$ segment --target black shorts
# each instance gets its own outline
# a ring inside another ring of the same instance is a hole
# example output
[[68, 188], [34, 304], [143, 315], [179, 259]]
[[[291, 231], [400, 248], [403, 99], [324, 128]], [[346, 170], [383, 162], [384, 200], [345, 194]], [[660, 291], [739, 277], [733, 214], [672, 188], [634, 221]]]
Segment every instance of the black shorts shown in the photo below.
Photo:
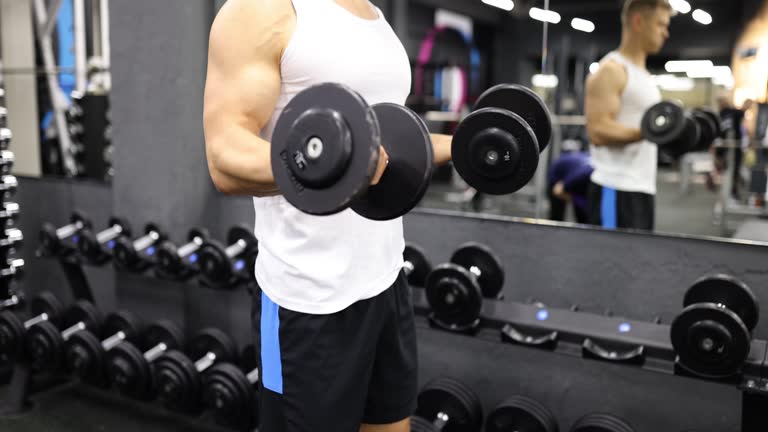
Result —
[[591, 224], [613, 229], [618, 228], [648, 230], [654, 230], [655, 212], [655, 195], [637, 192], [627, 192], [609, 188], [590, 182], [588, 193], [588, 202], [589, 220]]
[[362, 424], [390, 424], [409, 418], [415, 409], [417, 392], [417, 349], [411, 291], [402, 272], [391, 287], [376, 297], [358, 302], [338, 313], [327, 315], [309, 315], [280, 308], [258, 289], [254, 291], [252, 314], [255, 344], [261, 374], [260, 387], [260, 432], [315, 432], [324, 431], [357, 432]]

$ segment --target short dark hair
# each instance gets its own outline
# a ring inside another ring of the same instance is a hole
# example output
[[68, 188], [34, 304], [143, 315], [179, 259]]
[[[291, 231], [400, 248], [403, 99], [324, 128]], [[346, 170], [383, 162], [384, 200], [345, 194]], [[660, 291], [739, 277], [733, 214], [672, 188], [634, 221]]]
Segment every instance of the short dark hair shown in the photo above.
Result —
[[670, 11], [674, 15], [675, 12], [670, 3], [669, 0], [626, 0], [623, 7], [621, 17], [623, 23], [627, 23], [630, 17], [638, 13], [642, 13], [649, 12], [658, 8], [662, 8]]

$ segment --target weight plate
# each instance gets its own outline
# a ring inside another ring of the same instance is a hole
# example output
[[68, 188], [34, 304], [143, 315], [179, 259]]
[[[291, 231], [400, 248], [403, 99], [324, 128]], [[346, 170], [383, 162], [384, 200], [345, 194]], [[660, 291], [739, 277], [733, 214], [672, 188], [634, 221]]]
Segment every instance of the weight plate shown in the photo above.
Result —
[[452, 140], [452, 156], [454, 167], [461, 177], [471, 186], [481, 192], [497, 195], [513, 193], [525, 186], [533, 177], [539, 162], [539, 150], [534, 132], [521, 117], [511, 112], [493, 108], [485, 108], [469, 114], [459, 125]]
[[152, 374], [150, 366], [144, 358], [143, 354], [136, 346], [129, 342], [118, 345], [107, 353], [106, 372], [109, 380], [121, 394], [137, 399], [144, 400], [149, 399], [152, 393]]
[[64, 307], [55, 295], [50, 292], [46, 291], [40, 293], [31, 300], [30, 305], [30, 311], [33, 318], [43, 314], [47, 314], [47, 320], [57, 325], [63, 313]]
[[236, 424], [247, 422], [240, 417], [248, 415], [254, 404], [254, 389], [240, 369], [230, 363], [219, 363], [211, 368], [205, 375], [203, 379], [203, 390], [202, 399], [206, 407], [213, 410], [215, 421], [220, 424], [232, 422]]
[[81, 211], [75, 210], [72, 214], [70, 218], [70, 224], [76, 224], [79, 222], [82, 224], [83, 228], [91, 229], [92, 227], [91, 222], [87, 215]]
[[9, 310], [5, 310], [0, 315], [0, 355], [16, 354], [21, 347], [21, 341], [23, 340], [25, 333], [25, 329], [24, 324], [15, 313]]
[[441, 432], [432, 422], [428, 420], [418, 416], [412, 416], [411, 419], [411, 423], [410, 432]]
[[61, 359], [64, 341], [58, 329], [51, 322], [42, 322], [28, 329], [24, 342], [24, 351], [33, 370], [39, 371], [45, 369], [57, 369], [61, 364]]
[[125, 219], [118, 217], [110, 217], [107, 226], [109, 227], [120, 226], [122, 229], [120, 235], [130, 237], [132, 230], [129, 222]]
[[102, 315], [98, 310], [91, 302], [84, 300], [78, 300], [69, 308], [68, 308], [63, 317], [62, 324], [65, 328], [81, 322], [85, 324], [86, 328], [98, 335], [97, 329], [102, 326]]
[[707, 151], [717, 137], [717, 128], [710, 116], [698, 110], [694, 110], [691, 115], [699, 126], [701, 136], [695, 150], [698, 151]]
[[154, 233], [158, 235], [158, 238], [154, 241], [157, 242], [164, 240], [166, 236], [165, 235], [163, 231], [159, 227], [159, 226], [153, 223], [148, 223], [145, 225], [144, 234], [146, 235], [150, 235]]
[[403, 257], [406, 264], [406, 272], [409, 285], [422, 287], [425, 286], [427, 276], [432, 270], [432, 265], [427, 258], [423, 249], [416, 245], [411, 243], [406, 243], [404, 250]]
[[246, 250], [256, 246], [257, 242], [254, 236], [252, 229], [242, 225], [238, 225], [230, 228], [227, 235], [227, 244], [232, 245], [236, 243], [240, 240], [244, 240], [246, 243]]
[[175, 244], [166, 240], [161, 243], [157, 248], [157, 264], [160, 271], [170, 276], [177, 275], [182, 272], [184, 268], [182, 260], [178, 253], [178, 249]]
[[697, 150], [696, 149], [701, 138], [701, 131], [699, 125], [689, 113], [686, 113], [684, 119], [685, 123], [685, 127], [680, 139], [675, 145], [675, 148], [671, 149], [677, 156], [681, 156], [686, 153]]
[[675, 319], [671, 325], [670, 331], [673, 348], [679, 359], [679, 363], [694, 373], [706, 377], [720, 378], [730, 376], [736, 373], [748, 358], [750, 347], [750, 335], [748, 329], [737, 315], [729, 310], [712, 303], [697, 303], [687, 307]]
[[160, 402], [166, 409], [177, 412], [190, 413], [199, 411], [201, 407], [200, 394], [201, 388], [200, 375], [197, 371], [193, 362], [185, 355], [178, 351], [168, 351], [155, 361], [157, 383], [156, 388]]
[[634, 432], [634, 429], [627, 423], [623, 420], [615, 416], [608, 414], [595, 413], [586, 415], [581, 418], [571, 427], [570, 432]]
[[65, 368], [68, 372], [76, 376], [85, 382], [94, 383], [101, 381], [104, 362], [105, 353], [100, 341], [94, 334], [89, 331], [79, 331], [71, 336], [65, 343], [64, 352], [63, 356]]
[[478, 99], [475, 105], [475, 110], [486, 108], [498, 108], [510, 111], [521, 117], [530, 127], [534, 131], [540, 151], [544, 150], [549, 144], [552, 134], [551, 115], [544, 101], [534, 92], [526, 87], [514, 84], [499, 84], [485, 91]]
[[482, 414], [479, 400], [472, 390], [468, 388], [463, 384], [450, 378], [437, 378], [426, 385], [418, 395], [416, 416], [428, 419], [436, 419], [441, 414], [448, 416], [445, 429], [455, 432], [473, 432], [481, 429]]
[[684, 111], [683, 106], [675, 102], [667, 101], [662, 101], [650, 107], [644, 114], [641, 121], [641, 128], [643, 137], [647, 140], [662, 146], [673, 143], [681, 137], [685, 128]]
[[443, 323], [460, 328], [469, 326], [476, 322], [479, 317], [482, 306], [481, 288], [477, 285], [476, 278], [467, 270], [454, 264], [440, 264], [428, 275], [425, 286], [428, 301], [436, 318]]
[[372, 106], [380, 127], [381, 143], [388, 155], [389, 162], [379, 183], [368, 188], [364, 195], [355, 200], [351, 206], [354, 211], [365, 218], [379, 221], [396, 219], [408, 213], [420, 202], [427, 190], [434, 171], [434, 156], [433, 147], [429, 131], [421, 118], [408, 108], [393, 103], [380, 103]]
[[126, 269], [134, 267], [137, 263], [139, 259], [137, 251], [134, 249], [133, 242], [130, 238], [122, 236], [115, 240], [114, 253], [114, 262], [120, 267]]
[[[344, 86], [330, 83], [313, 86], [297, 94], [287, 105], [278, 119], [271, 142], [271, 164], [276, 184], [286, 200], [296, 208], [306, 213], [316, 215], [327, 215], [337, 213], [350, 206], [353, 200], [367, 190], [378, 162], [380, 139], [379, 127], [373, 111], [359, 94]], [[342, 170], [342, 164], [332, 164], [342, 175], [326, 187], [313, 187], [301, 182], [293, 170], [300, 171], [303, 166], [305, 174], [321, 168], [329, 168], [322, 156], [313, 160], [308, 157], [306, 148], [309, 143], [304, 138], [316, 137], [323, 138], [318, 132], [323, 129], [322, 122], [317, 122], [318, 130], [306, 130], [307, 122], [294, 123], [311, 110], [331, 110], [337, 113], [342, 123], [349, 133], [349, 141], [337, 135], [336, 139], [323, 141], [323, 152], [341, 152], [345, 140], [350, 142], [350, 157]], [[304, 130], [297, 130], [298, 125]]]
[[102, 250], [101, 246], [98, 242], [96, 232], [95, 234], [92, 230], [87, 228], [80, 231], [79, 235], [78, 250], [82, 256], [91, 261], [97, 261], [102, 255]]
[[208, 279], [215, 282], [226, 282], [232, 278], [232, 268], [231, 263], [225, 252], [225, 246], [219, 242], [211, 239], [202, 245], [198, 253], [198, 260], [201, 273]]
[[488, 246], [474, 242], [468, 242], [458, 248], [453, 254], [450, 261], [468, 270], [474, 274], [479, 270], [478, 282], [485, 298], [499, 298], [503, 287], [504, 279], [504, 271], [499, 259]]
[[506, 400], [495, 408], [487, 417], [485, 427], [485, 432], [505, 432], [509, 431], [526, 432], [559, 432], [557, 421], [553, 414], [539, 402], [533, 399], [523, 396], [515, 396]]
[[216, 362], [227, 361], [231, 361], [237, 354], [237, 349], [232, 339], [219, 329], [213, 328], [206, 328], [197, 333], [191, 340], [188, 347], [189, 356], [196, 359], [204, 357], [209, 352], [216, 353]]
[[710, 303], [721, 304], [736, 313], [750, 331], [754, 329], [759, 319], [759, 303], [753, 292], [746, 284], [731, 276], [719, 274], [705, 276], [696, 281], [687, 291], [684, 297], [683, 307], [698, 303]]
[[713, 110], [707, 107], [699, 107], [696, 111], [701, 113], [709, 117], [712, 122], [715, 126], [715, 137], [717, 138], [722, 137], [723, 133], [721, 126], [721, 121], [719, 115]]
[[177, 350], [181, 348], [183, 341], [183, 334], [177, 325], [170, 321], [166, 320], [161, 320], [150, 325], [144, 333], [143, 336], [144, 341], [147, 348], [152, 348], [161, 343], [165, 344], [168, 350]]
[[142, 332], [143, 322], [132, 312], [123, 310], [111, 313], [106, 317], [102, 331], [105, 336], [110, 337], [119, 332], [123, 332], [126, 339], [132, 339]]

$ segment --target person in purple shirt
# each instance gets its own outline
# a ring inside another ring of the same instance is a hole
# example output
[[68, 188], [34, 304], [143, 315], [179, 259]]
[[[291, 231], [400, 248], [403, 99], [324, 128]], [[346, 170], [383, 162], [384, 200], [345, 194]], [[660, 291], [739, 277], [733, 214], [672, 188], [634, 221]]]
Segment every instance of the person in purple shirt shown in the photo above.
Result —
[[587, 212], [587, 192], [591, 175], [593, 170], [588, 152], [575, 151], [562, 154], [551, 166], [548, 177], [550, 204], [550, 220], [565, 221], [565, 213], [568, 203], [572, 203], [577, 223], [588, 223]]

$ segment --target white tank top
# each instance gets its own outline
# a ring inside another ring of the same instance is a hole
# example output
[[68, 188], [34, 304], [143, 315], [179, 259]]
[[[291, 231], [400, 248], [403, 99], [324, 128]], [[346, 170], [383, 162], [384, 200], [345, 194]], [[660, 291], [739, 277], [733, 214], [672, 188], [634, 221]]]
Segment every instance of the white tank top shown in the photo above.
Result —
[[[620, 147], [610, 146], [591, 146], [591, 153], [594, 169], [591, 179], [596, 184], [622, 191], [656, 194], [657, 159], [658, 149], [656, 145], [647, 141], [640, 141]], [[621, 107], [616, 120], [627, 127], [639, 128], [644, 114], [648, 108], [662, 100], [662, 96], [651, 74], [646, 70], [634, 64], [617, 52], [611, 52], [600, 61], [612, 60], [624, 66], [627, 74], [627, 83], [621, 97]]]
[[[315, 314], [329, 314], [337, 312], [360, 300], [377, 296], [393, 284], [403, 265], [402, 255], [404, 247], [402, 219], [380, 222], [365, 219], [349, 209], [331, 216], [314, 216], [303, 213], [292, 206], [281, 196], [254, 199], [255, 217], [255, 235], [259, 242], [259, 252], [255, 267], [256, 278], [264, 293], [279, 306], [297, 312]], [[261, 136], [269, 142], [280, 113], [291, 99], [302, 90], [313, 85], [328, 82], [341, 83], [357, 91], [370, 105], [385, 102], [404, 104], [410, 91], [411, 81], [410, 63], [405, 49], [379, 9], [377, 19], [369, 20], [358, 17], [331, 0], [292, 0], [297, 17], [295, 31], [281, 58], [281, 92], [273, 115]]]

